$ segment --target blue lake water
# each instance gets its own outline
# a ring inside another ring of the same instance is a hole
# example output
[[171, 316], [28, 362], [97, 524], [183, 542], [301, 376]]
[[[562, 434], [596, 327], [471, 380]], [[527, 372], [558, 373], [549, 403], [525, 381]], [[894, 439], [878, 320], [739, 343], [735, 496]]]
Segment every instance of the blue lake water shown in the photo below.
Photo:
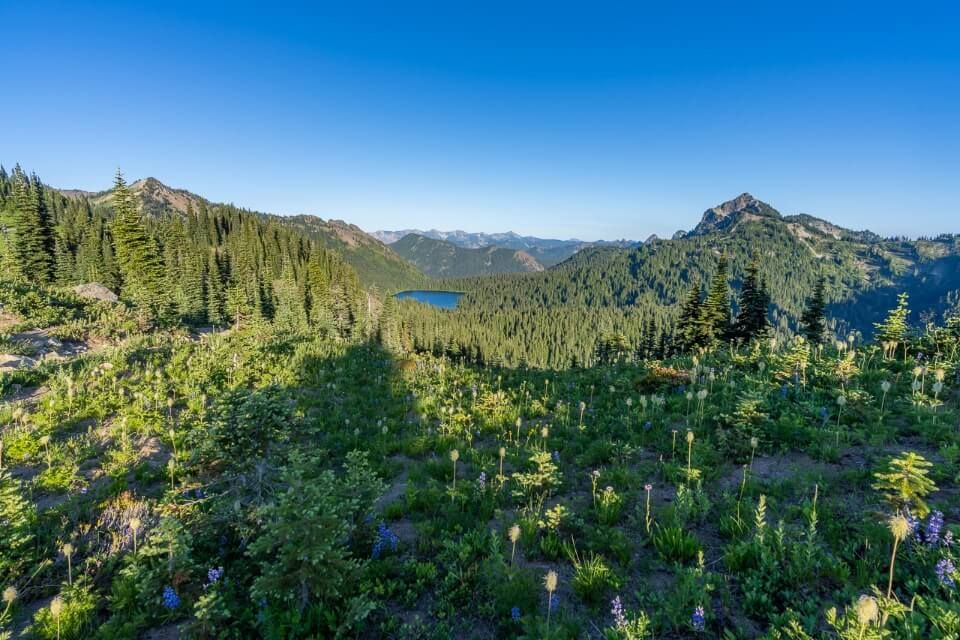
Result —
[[445, 309], [456, 309], [459, 299], [463, 296], [463, 292], [421, 290], [400, 291], [394, 296], [399, 299], [411, 299]]

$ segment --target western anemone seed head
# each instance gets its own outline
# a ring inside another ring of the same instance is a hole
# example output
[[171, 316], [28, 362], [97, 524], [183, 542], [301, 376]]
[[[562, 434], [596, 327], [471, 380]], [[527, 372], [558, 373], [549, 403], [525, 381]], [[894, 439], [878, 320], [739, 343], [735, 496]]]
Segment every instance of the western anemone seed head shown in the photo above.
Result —
[[933, 390], [935, 394], [939, 394], [942, 391], [943, 387], [943, 383], [939, 381], [936, 381], [932, 387], [932, 391]]
[[18, 596], [18, 592], [15, 586], [9, 586], [2, 592], [2, 599], [5, 604], [10, 605]]
[[633, 401], [633, 399], [628, 397], [625, 402], [626, 402], [627, 407], [632, 407]]
[[693, 399], [693, 393], [690, 391], [689, 390], [686, 394], [686, 399], [689, 401]]
[[921, 388], [921, 384], [919, 380], [914, 380], [911, 385], [912, 391], [914, 392], [918, 392]]
[[942, 382], [945, 378], [945, 373], [944, 369], [937, 369], [934, 373], [934, 377], [938, 382]]
[[549, 428], [544, 426], [541, 430], [541, 434], [542, 438], [546, 439], [549, 435]]
[[39, 442], [41, 446], [46, 446], [50, 441], [50, 436], [48, 435], [44, 435], [39, 438]]
[[861, 595], [856, 604], [855, 610], [859, 623], [863, 626], [873, 623], [879, 618], [879, 607], [877, 599], [873, 596]]
[[586, 407], [586, 405], [584, 401], [580, 401], [579, 404], [579, 409], [580, 411], [584, 411]]
[[841, 395], [837, 397], [837, 404], [842, 407], [843, 406], [847, 403], [847, 399], [845, 395]]
[[697, 396], [699, 400], [703, 400], [707, 398], [708, 393], [707, 389], [702, 389], [698, 391]]
[[889, 392], [889, 391], [891, 387], [891, 383], [888, 381], [884, 380], [881, 384], [881, 388], [884, 393]]
[[515, 423], [517, 428], [518, 428], [522, 425], [522, 421], [521, 417], [517, 417], [516, 423]]
[[645, 491], [649, 492], [651, 491], [653, 487], [651, 483], [650, 485], [649, 483], [645, 485]]
[[460, 455], [458, 449], [454, 449], [450, 452], [449, 456], [451, 461], [456, 462], [459, 460]]
[[142, 524], [141, 520], [137, 517], [133, 517], [129, 522], [130, 529], [136, 532], [140, 528]]
[[518, 524], [513, 524], [508, 531], [508, 536], [510, 541], [515, 544], [519, 539], [521, 534], [521, 530]]
[[545, 576], [544, 581], [545, 587], [548, 592], [552, 594], [557, 589], [558, 577], [556, 572], [550, 569]]
[[65, 543], [62, 548], [62, 553], [68, 557], [72, 556], [74, 549], [73, 545], [70, 543]]
[[695, 437], [693, 432], [691, 431], [687, 431], [686, 438], [686, 440], [688, 444], [692, 444], [694, 441]]
[[912, 369], [912, 373], [914, 377], [919, 377], [923, 372], [923, 367], [919, 366], [917, 366]]
[[754, 436], [755, 437], [751, 437], [750, 442], [752, 448], [754, 449], [758, 447], [759, 442], [758, 438]]
[[499, 456], [500, 458], [504, 458], [506, 454], [506, 450], [505, 447], [500, 447], [499, 450]]
[[59, 618], [62, 611], [63, 605], [63, 601], [60, 596], [56, 596], [50, 603], [50, 612], [55, 618]]
[[889, 528], [892, 534], [897, 541], [903, 541], [909, 535], [910, 529], [910, 524], [906, 517], [901, 514], [898, 514], [890, 519], [888, 523]]

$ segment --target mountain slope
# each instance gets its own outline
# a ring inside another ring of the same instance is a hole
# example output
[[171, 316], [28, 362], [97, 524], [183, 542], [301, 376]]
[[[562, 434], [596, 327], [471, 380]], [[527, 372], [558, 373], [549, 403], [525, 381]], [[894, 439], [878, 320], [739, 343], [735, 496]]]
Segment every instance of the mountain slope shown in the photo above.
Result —
[[465, 292], [455, 314], [420, 310], [408, 316], [413, 343], [428, 348], [436, 344], [453, 345], [447, 349], [481, 360], [516, 365], [563, 367], [590, 361], [600, 335], [611, 332], [622, 333], [632, 346], [647, 345], [647, 352], [656, 351], [650, 345], [668, 343], [677, 323], [679, 303], [695, 280], [705, 289], [723, 253], [729, 258], [733, 304], [747, 265], [755, 251], [761, 257], [761, 270], [771, 295], [770, 319], [779, 336], [794, 331], [807, 299], [821, 273], [827, 281], [829, 327], [841, 336], [854, 329], [872, 337], [874, 327], [895, 304], [896, 294], [904, 290], [911, 296], [911, 323], [921, 327], [926, 317], [939, 319], [960, 302], [960, 235], [915, 240], [883, 239], [869, 232], [852, 231], [806, 214], [784, 216], [768, 205], [747, 194], [707, 210], [695, 229], [674, 239], [653, 239], [639, 247], [629, 249], [594, 247], [582, 250], [560, 265], [539, 273], [497, 275], [451, 281], [449, 285]]
[[415, 234], [409, 234], [389, 246], [398, 254], [410, 262], [425, 274], [436, 278], [464, 277], [504, 273], [532, 272], [541, 271], [545, 268], [534, 258], [524, 251], [491, 246], [473, 249], [463, 248], [452, 243]]
[[[369, 287], [374, 285], [386, 290], [395, 290], [415, 286], [425, 279], [423, 274], [381, 242], [355, 226], [339, 220], [326, 220], [312, 215], [282, 216], [257, 212], [251, 212], [261, 217], [273, 220], [285, 226], [299, 230], [326, 248], [342, 252], [345, 261], [355, 269], [362, 282]], [[189, 191], [170, 187], [151, 176], [132, 183], [130, 187], [140, 209], [145, 214], [155, 216], [167, 214], [186, 214], [188, 210], [198, 211], [202, 208], [212, 209], [219, 205]], [[112, 191], [93, 193], [76, 190], [59, 190], [64, 196], [78, 198], [88, 198], [95, 204], [110, 204]]]
[[411, 234], [433, 239], [445, 241], [466, 249], [477, 249], [491, 246], [522, 251], [534, 258], [544, 267], [550, 267], [564, 261], [582, 249], [595, 246], [631, 247], [640, 243], [626, 240], [588, 242], [575, 239], [566, 240], [548, 239], [529, 236], [521, 236], [513, 232], [486, 234], [488, 233], [473, 233], [460, 230], [450, 231], [441, 231], [434, 229], [427, 231], [411, 229], [399, 231], [376, 231], [370, 234], [388, 244], [394, 244], [404, 237]]

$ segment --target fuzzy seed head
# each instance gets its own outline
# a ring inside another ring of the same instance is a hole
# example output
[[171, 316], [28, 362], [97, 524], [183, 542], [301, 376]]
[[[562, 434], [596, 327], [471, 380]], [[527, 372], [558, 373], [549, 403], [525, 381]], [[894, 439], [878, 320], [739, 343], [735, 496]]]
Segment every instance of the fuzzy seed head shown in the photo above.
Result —
[[133, 517], [129, 522], [129, 526], [135, 533], [140, 528], [142, 524], [141, 520], [137, 517]]
[[18, 596], [18, 592], [15, 586], [9, 586], [3, 591], [2, 596], [3, 601], [6, 605], [10, 605]]
[[451, 451], [449, 455], [452, 462], [457, 462], [459, 459], [460, 455], [458, 450], [456, 449], [455, 449]]
[[687, 431], [686, 436], [686, 440], [688, 444], [692, 444], [694, 442], [695, 436], [693, 432], [691, 431]]
[[504, 447], [500, 447], [499, 450], [499, 456], [501, 459], [505, 457], [506, 453], [506, 448]]
[[545, 587], [548, 592], [552, 594], [557, 589], [558, 577], [556, 571], [550, 570], [545, 576], [544, 581]]
[[55, 618], [59, 618], [62, 611], [63, 605], [63, 601], [61, 597], [57, 596], [51, 601], [50, 606], [50, 612]]
[[518, 524], [514, 524], [509, 528], [508, 535], [511, 543], [515, 544], [519, 539], [521, 534], [521, 530]]
[[856, 604], [856, 612], [859, 623], [863, 626], [869, 625], [877, 620], [879, 615], [879, 606], [875, 597], [866, 595], [861, 595]]
[[63, 545], [62, 550], [64, 556], [69, 557], [73, 556], [74, 548], [71, 543], [67, 543]]
[[889, 520], [888, 525], [892, 534], [897, 541], [903, 541], [909, 535], [910, 529], [910, 523], [901, 513]]
[[881, 388], [884, 393], [890, 392], [889, 391], [891, 387], [891, 383], [888, 381], [884, 380], [881, 384]]

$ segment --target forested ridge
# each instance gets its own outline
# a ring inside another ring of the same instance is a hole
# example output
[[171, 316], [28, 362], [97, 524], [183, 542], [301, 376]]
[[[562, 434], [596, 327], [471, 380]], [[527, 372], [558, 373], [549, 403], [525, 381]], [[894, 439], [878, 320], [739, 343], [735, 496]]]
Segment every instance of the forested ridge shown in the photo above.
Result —
[[456, 312], [407, 306], [404, 318], [411, 343], [419, 349], [436, 349], [445, 344], [447, 351], [496, 362], [561, 367], [590, 361], [600, 337], [606, 333], [622, 333], [633, 347], [650, 354], [652, 345], [665, 344], [668, 351], [677, 331], [681, 300], [694, 282], [704, 289], [715, 274], [722, 255], [728, 259], [731, 288], [729, 304], [736, 310], [736, 297], [753, 256], [758, 256], [771, 300], [769, 312], [774, 331], [783, 337], [796, 332], [806, 302], [820, 277], [824, 278], [829, 326], [842, 332], [855, 331], [872, 336], [872, 326], [896, 303], [897, 293], [907, 290], [921, 318], [940, 321], [960, 301], [960, 237], [949, 233], [932, 239], [885, 239], [866, 232], [852, 232], [807, 215], [782, 217], [775, 209], [746, 195], [739, 210], [730, 202], [715, 208], [730, 210], [718, 218], [709, 209], [704, 221], [717, 220], [717, 224], [701, 224], [695, 232], [670, 240], [655, 239], [633, 249], [589, 248], [545, 272], [438, 281], [431, 286], [466, 291]]
[[416, 234], [408, 234], [390, 245], [391, 249], [414, 265], [421, 271], [429, 276], [441, 278], [451, 278], [506, 273], [517, 273], [542, 271], [545, 267], [528, 253], [521, 250], [492, 246], [476, 248], [463, 248], [451, 242], [439, 240]]
[[5, 274], [41, 285], [67, 286], [91, 282], [101, 283], [134, 304], [153, 321], [219, 325], [240, 324], [249, 319], [273, 318], [295, 327], [311, 326], [320, 331], [346, 336], [374, 331], [368, 322], [371, 303], [354, 269], [344, 261], [340, 253], [323, 248], [317, 241], [280, 220], [251, 213], [230, 205], [188, 204], [184, 213], [157, 211], [144, 215], [119, 172], [110, 197], [67, 197], [48, 187], [35, 175], [29, 176], [17, 165], [10, 174], [0, 169], [0, 262]]

